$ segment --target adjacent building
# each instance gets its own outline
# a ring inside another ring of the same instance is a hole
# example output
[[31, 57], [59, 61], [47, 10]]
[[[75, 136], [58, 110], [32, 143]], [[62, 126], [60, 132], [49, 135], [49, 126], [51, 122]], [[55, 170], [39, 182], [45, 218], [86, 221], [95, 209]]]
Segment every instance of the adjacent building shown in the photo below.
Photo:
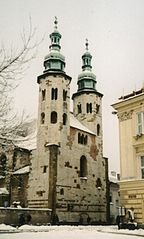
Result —
[[134, 208], [135, 220], [140, 224], [144, 223], [144, 88], [133, 92], [120, 98], [118, 102], [112, 105], [115, 110], [117, 114], [119, 122], [120, 152], [120, 192], [121, 206], [123, 206], [127, 209]]

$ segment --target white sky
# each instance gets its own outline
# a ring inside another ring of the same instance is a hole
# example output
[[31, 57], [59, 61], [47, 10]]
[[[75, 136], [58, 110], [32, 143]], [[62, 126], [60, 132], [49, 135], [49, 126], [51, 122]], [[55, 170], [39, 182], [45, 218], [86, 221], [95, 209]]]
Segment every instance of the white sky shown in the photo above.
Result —
[[85, 50], [85, 39], [89, 38], [89, 50], [93, 56], [92, 61], [93, 71], [97, 77], [97, 90], [104, 94], [103, 101], [103, 122], [104, 144], [104, 156], [109, 158], [109, 162], [110, 170], [114, 170], [119, 171], [119, 157], [118, 134], [118, 123], [115, 115], [110, 114], [113, 110], [110, 105], [116, 102], [120, 96], [140, 88], [144, 85], [144, 68], [143, 64], [144, 60], [144, 0], [138, 0], [54, 0], [56, 1], [48, 0], [15, 0], [11, 1], [7, 0], [0, 0], [0, 40], [7, 45], [12, 44], [19, 47], [19, 37], [23, 27], [27, 28], [29, 24], [29, 15], [31, 15], [33, 26], [37, 28], [37, 38], [40, 39], [45, 33], [45, 39], [39, 48], [36, 59], [30, 64], [29, 69], [22, 81], [20, 86], [15, 93], [15, 107], [19, 110], [24, 107], [27, 112], [37, 116], [38, 97], [38, 91], [37, 76], [43, 73], [43, 58], [48, 53], [48, 49], [50, 42], [49, 35], [53, 30], [54, 15], [58, 17], [58, 27], [59, 31], [62, 35], [61, 44], [62, 48], [61, 52], [66, 56], [66, 73], [72, 77], [71, 90], [71, 94], [77, 90], [77, 77], [81, 70], [82, 61], [81, 57]]

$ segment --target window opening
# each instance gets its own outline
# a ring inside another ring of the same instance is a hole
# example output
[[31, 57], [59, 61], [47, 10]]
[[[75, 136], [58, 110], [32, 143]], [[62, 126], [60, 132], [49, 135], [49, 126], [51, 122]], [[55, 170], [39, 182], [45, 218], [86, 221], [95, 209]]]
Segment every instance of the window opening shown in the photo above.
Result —
[[51, 123], [53, 124], [57, 123], [57, 112], [53, 111], [52, 113], [51, 111]]
[[56, 88], [52, 88], [51, 97], [52, 100], [57, 100], [58, 96], [58, 89]]
[[78, 114], [82, 112], [81, 108], [81, 104], [78, 104], [77, 106], [78, 112]]
[[82, 156], [80, 159], [80, 177], [86, 177], [87, 175], [87, 160], [85, 156]]
[[81, 143], [81, 135], [82, 134], [78, 133], [78, 143]]
[[63, 90], [63, 101], [66, 101], [67, 95], [67, 91], [65, 90]]
[[44, 124], [45, 120], [45, 113], [43, 111], [41, 114], [41, 124]]
[[64, 195], [64, 189], [62, 187], [60, 190], [60, 195]]
[[47, 171], [47, 166], [44, 166], [43, 169], [43, 173], [46, 173]]
[[86, 105], [86, 109], [87, 113], [92, 113], [92, 103], [87, 103]]
[[42, 91], [42, 101], [46, 100], [45, 99], [46, 91], [45, 89], [43, 90]]
[[67, 119], [67, 114], [65, 112], [63, 115], [63, 125], [66, 125]]
[[101, 135], [100, 134], [100, 126], [101, 125], [97, 124], [97, 136]]
[[144, 179], [144, 156], [141, 156], [141, 178]]
[[140, 134], [144, 133], [144, 112], [141, 112], [137, 113], [137, 133]]

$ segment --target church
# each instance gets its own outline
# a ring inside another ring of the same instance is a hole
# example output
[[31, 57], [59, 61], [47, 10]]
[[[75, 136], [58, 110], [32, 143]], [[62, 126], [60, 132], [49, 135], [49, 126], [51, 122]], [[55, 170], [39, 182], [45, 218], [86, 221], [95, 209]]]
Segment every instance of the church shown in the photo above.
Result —
[[60, 222], [67, 223], [79, 223], [86, 224], [90, 222], [92, 224], [107, 222], [108, 210], [108, 159], [103, 157], [103, 143], [102, 120], [102, 100], [103, 94], [96, 90], [96, 77], [92, 70], [91, 62], [92, 58], [88, 48], [88, 41], [86, 41], [86, 48], [82, 58], [82, 71], [78, 76], [77, 84], [79, 89], [72, 95], [73, 105], [73, 112], [70, 112], [70, 85], [72, 78], [66, 74], [65, 69], [66, 62], [64, 57], [61, 52], [61, 47], [60, 43], [61, 35], [58, 30], [58, 23], [55, 18], [54, 26], [54, 30], [50, 35], [51, 43], [49, 47], [49, 52], [44, 59], [44, 72], [36, 78], [39, 85], [39, 100], [38, 111], [37, 134], [37, 147], [35, 157], [32, 158], [31, 171], [29, 176], [28, 199], [28, 207], [33, 208], [48, 208], [52, 209], [52, 216], [57, 216]]

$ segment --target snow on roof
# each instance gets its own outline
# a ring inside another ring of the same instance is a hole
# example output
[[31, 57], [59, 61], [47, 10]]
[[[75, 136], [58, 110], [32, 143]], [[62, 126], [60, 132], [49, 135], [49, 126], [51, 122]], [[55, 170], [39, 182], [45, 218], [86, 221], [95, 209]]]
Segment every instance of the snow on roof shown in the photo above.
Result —
[[36, 136], [37, 134], [35, 129], [35, 132], [30, 135], [29, 135], [26, 137], [20, 137], [14, 142], [15, 146], [19, 146], [18, 147], [30, 150], [36, 149]]
[[20, 174], [24, 174], [29, 173], [30, 169], [30, 166], [26, 166], [22, 168], [17, 170], [14, 172], [12, 173], [15, 175]]
[[[20, 148], [25, 148], [23, 149], [31, 150], [36, 149], [37, 145], [37, 129], [34, 130], [36, 131], [31, 134], [25, 137], [20, 137], [15, 140], [14, 145]], [[90, 134], [95, 135], [95, 133], [90, 130], [75, 118], [72, 112], [70, 112], [70, 126], [74, 128], [78, 129], [85, 132], [90, 133]]]
[[8, 195], [6, 194], [9, 194], [8, 190], [5, 188], [0, 188], [0, 195], [4, 194]]
[[84, 131], [91, 134], [96, 135], [95, 133], [90, 130], [77, 120], [74, 116], [72, 112], [70, 114], [70, 126], [74, 128], [76, 128], [80, 130]]

